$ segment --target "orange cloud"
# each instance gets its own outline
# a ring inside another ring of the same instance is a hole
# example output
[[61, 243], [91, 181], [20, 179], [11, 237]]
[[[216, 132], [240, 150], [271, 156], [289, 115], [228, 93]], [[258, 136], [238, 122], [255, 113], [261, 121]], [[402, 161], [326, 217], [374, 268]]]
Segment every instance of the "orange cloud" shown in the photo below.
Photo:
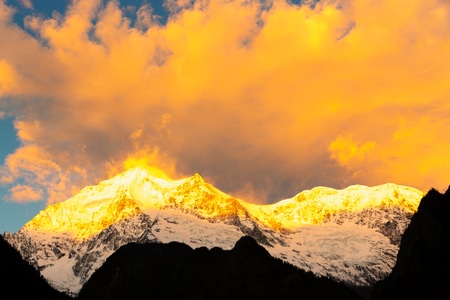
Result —
[[96, 181], [122, 169], [126, 158], [149, 156], [152, 162], [173, 176], [198, 172], [226, 192], [253, 195], [263, 202], [291, 196], [303, 189], [321, 185], [338, 188], [355, 183], [371, 185], [392, 182], [410, 185], [426, 190], [431, 187], [444, 188], [449, 184], [450, 150], [448, 123], [450, 108], [448, 83], [450, 64], [447, 58], [450, 48], [450, 4], [442, 0], [321, 1], [313, 5], [295, 5], [286, 1], [166, 1], [170, 13], [166, 24], [161, 24], [149, 5], [134, 9], [137, 19], [133, 21], [123, 17], [132, 10], [114, 1], [73, 1], [66, 12], [47, 19], [31, 15], [24, 18], [27, 28], [33, 35], [12, 23], [13, 9], [0, 1], [0, 35], [10, 37], [0, 43], [0, 110], [16, 117], [16, 126], [22, 147], [9, 157], [2, 168], [3, 181], [11, 186], [23, 179], [36, 190], [42, 189], [44, 198], [60, 201], [79, 187]]
[[16, 71], [6, 62], [4, 60], [0, 60], [0, 96], [8, 95], [9, 93], [13, 93], [13, 92], [17, 87], [16, 88], [17, 76]]
[[40, 189], [37, 190], [32, 187], [24, 185], [15, 185], [17, 186], [13, 186], [10, 190], [11, 194], [9, 198], [10, 201], [18, 202], [21, 203], [34, 202], [42, 200], [43, 194], [42, 190]]
[[371, 141], [365, 142], [361, 145], [353, 140], [351, 136], [345, 137], [339, 136], [336, 140], [331, 143], [329, 149], [331, 153], [332, 158], [337, 160], [341, 166], [345, 166], [351, 169], [357, 168], [363, 164], [367, 156], [372, 153], [375, 147], [375, 143]]
[[[24, 202], [42, 200], [44, 195], [48, 203], [58, 202], [66, 199], [66, 193], [72, 191], [69, 189], [78, 188], [73, 186], [67, 186], [70, 184], [68, 175], [70, 171], [77, 172], [77, 169], [71, 170], [62, 170], [46, 151], [34, 145], [23, 146], [14, 153], [6, 157], [4, 165], [0, 169], [0, 184], [10, 184], [24, 180], [25, 184], [17, 184], [10, 189], [12, 201]], [[41, 187], [46, 187], [45, 195]]]
[[31, 1], [32, 0], [20, 0], [20, 2], [22, 5], [24, 7], [28, 9], [33, 9], [33, 5]]

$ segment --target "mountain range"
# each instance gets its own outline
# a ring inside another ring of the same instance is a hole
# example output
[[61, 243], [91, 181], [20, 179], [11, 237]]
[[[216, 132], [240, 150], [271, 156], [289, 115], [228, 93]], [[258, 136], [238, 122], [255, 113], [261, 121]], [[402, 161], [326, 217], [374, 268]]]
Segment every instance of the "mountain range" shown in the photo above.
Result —
[[188, 178], [176, 180], [158, 176], [149, 168], [136, 167], [94, 186], [87, 187], [74, 197], [46, 208], [16, 233], [4, 233], [4, 239], [11, 245], [55, 288], [70, 295], [75, 296], [107, 259], [126, 244], [167, 244], [173, 242], [183, 243], [192, 249], [198, 248], [231, 250], [243, 236], [251, 237], [273, 257], [319, 277], [326, 277], [357, 289], [370, 288], [390, 274], [396, 262], [401, 239], [423, 196], [422, 192], [413, 188], [392, 184], [386, 184], [374, 187], [352, 186], [342, 190], [319, 187], [302, 192], [291, 198], [268, 205], [251, 204], [223, 193], [208, 183], [198, 174]]

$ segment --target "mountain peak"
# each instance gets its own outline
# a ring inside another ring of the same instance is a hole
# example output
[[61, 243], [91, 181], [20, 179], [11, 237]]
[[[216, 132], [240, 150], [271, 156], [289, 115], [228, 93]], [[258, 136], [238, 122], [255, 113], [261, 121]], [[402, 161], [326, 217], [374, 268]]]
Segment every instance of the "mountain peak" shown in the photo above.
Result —
[[243, 203], [246, 209], [261, 222], [272, 227], [289, 228], [294, 228], [308, 224], [319, 224], [327, 220], [328, 217], [339, 212], [359, 212], [365, 209], [378, 208], [400, 207], [407, 212], [412, 213], [416, 211], [421, 199], [424, 193], [414, 188], [390, 183], [386, 184], [370, 187], [362, 185], [353, 185], [341, 190], [325, 187], [316, 187], [310, 190], [303, 191], [293, 197], [280, 201], [276, 203], [262, 206], [258, 205]]
[[146, 166], [138, 165], [123, 172], [109, 179], [103, 180], [96, 185], [83, 188], [77, 195], [65, 201], [48, 206], [23, 227], [25, 228], [45, 232], [63, 233], [68, 234], [78, 239], [83, 239], [98, 233], [110, 225], [123, 219], [134, 216], [146, 210], [161, 209], [179, 207], [189, 210], [196, 208], [204, 208], [200, 214], [209, 217], [222, 213], [214, 209], [225, 207], [223, 203], [229, 204], [221, 200], [233, 198], [218, 190], [208, 183], [198, 174], [182, 179], [174, 180], [158, 169]]
[[255, 239], [249, 236], [243, 236], [237, 241], [233, 250], [234, 251], [238, 253], [254, 256], [257, 255], [260, 257], [270, 257], [270, 255], [268, 251], [257, 243]]
[[170, 182], [174, 181], [165, 173], [159, 169], [149, 166], [140, 165], [130, 168], [119, 174], [111, 178], [103, 181], [108, 183], [109, 181], [113, 182], [118, 185], [124, 185], [128, 186], [132, 182], [136, 180], [141, 180], [145, 178], [157, 181], [161, 183]]
[[111, 224], [149, 210], [174, 209], [189, 213], [207, 220], [221, 220], [243, 216], [249, 216], [274, 229], [290, 229], [307, 224], [318, 224], [324, 222], [329, 216], [342, 211], [358, 211], [372, 207], [400, 206], [407, 211], [414, 213], [424, 193], [412, 188], [393, 184], [388, 184], [371, 187], [355, 185], [342, 190], [320, 187], [304, 191], [291, 198], [267, 205], [250, 204], [226, 194], [211, 185], [197, 173], [190, 177], [174, 180], [157, 168], [137, 165], [109, 179], [102, 181], [97, 185], [86, 187], [73, 197], [65, 201], [49, 206], [23, 227], [30, 229], [68, 234], [81, 239], [97, 234]]
[[109, 179], [103, 180], [96, 185], [84, 187], [79, 193], [65, 201], [50, 205], [46, 209], [42, 211], [24, 226], [24, 228], [43, 232], [49, 232], [67, 234], [77, 239], [83, 239], [98, 233], [108, 226], [122, 219], [136, 215], [141, 212], [141, 208], [129, 193], [132, 186], [143, 182], [147, 182], [151, 181], [156, 183], [160, 186], [169, 186], [175, 181], [171, 179], [163, 172], [153, 167], [136, 166], [125, 171]]
[[[180, 241], [194, 247], [202, 246], [231, 248], [240, 237], [247, 235], [266, 247], [267, 251], [272, 255], [321, 275], [352, 282], [357, 278], [357, 284], [366, 285], [374, 282], [373, 273], [376, 278], [386, 275], [393, 264], [397, 247], [397, 237], [402, 234], [423, 195], [421, 191], [412, 188], [390, 184], [371, 187], [356, 185], [342, 190], [320, 187], [302, 192], [291, 198], [267, 205], [251, 204], [226, 194], [217, 189], [198, 174], [186, 178], [173, 180], [158, 170], [137, 165], [122, 173], [81, 190], [77, 195], [65, 201], [49, 206], [30, 221], [16, 234], [6, 236], [31, 261], [59, 288], [66, 289], [76, 294], [81, 286], [104, 259], [120, 246], [134, 241], [139, 243]], [[245, 250], [254, 248], [254, 241], [244, 238], [237, 245], [237, 249]], [[20, 247], [36, 243], [45, 250], [36, 251], [37, 247]], [[68, 271], [63, 275], [59, 274], [62, 269]], [[311, 238], [318, 234], [321, 238]]]

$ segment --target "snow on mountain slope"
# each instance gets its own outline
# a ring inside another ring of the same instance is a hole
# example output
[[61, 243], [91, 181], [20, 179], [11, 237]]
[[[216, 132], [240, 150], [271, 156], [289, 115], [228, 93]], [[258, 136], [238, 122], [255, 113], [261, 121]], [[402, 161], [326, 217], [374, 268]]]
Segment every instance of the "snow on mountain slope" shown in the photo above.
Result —
[[242, 202], [244, 206], [250, 213], [254, 217], [266, 225], [272, 227], [294, 229], [302, 226], [306, 224], [320, 224], [329, 220], [331, 216], [338, 214], [342, 212], [353, 213], [373, 208], [387, 208], [396, 206], [401, 208], [406, 212], [412, 213], [417, 209], [422, 193], [413, 188], [391, 184], [385, 184], [380, 186], [370, 187], [359, 185], [354, 185], [342, 190], [337, 190], [324, 187], [317, 187], [311, 190], [304, 191], [289, 199], [283, 200], [277, 203], [269, 205], [259, 205], [249, 204]]
[[389, 184], [374, 187], [354, 186], [341, 190], [319, 187], [274, 204], [262, 205], [250, 204], [230, 196], [216, 189], [197, 174], [188, 178], [177, 180], [156, 176], [148, 168], [136, 167], [94, 186], [87, 187], [71, 199], [48, 207], [29, 222], [16, 234], [5, 233], [5, 238], [58, 289], [76, 295], [82, 285], [107, 258], [121, 246], [130, 242], [183, 242], [194, 248], [202, 246], [231, 249], [238, 239], [244, 235], [252, 236], [273, 255], [306, 270], [355, 285], [369, 285], [389, 274], [394, 264], [400, 238], [423, 195], [420, 191], [408, 187]]

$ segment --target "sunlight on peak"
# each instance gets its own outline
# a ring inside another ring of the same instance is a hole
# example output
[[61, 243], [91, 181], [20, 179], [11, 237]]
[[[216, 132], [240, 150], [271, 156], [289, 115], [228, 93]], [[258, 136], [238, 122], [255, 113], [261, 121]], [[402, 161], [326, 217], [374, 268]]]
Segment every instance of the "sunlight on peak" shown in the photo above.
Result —
[[275, 230], [290, 230], [304, 226], [324, 223], [337, 214], [359, 212], [374, 208], [388, 210], [393, 207], [398, 207], [407, 212], [415, 213], [424, 193], [414, 188], [392, 184], [387, 184], [371, 187], [360, 185], [353, 185], [341, 190], [324, 187], [318, 187], [304, 191], [292, 197], [273, 204], [262, 205], [249, 203], [226, 194], [207, 182], [197, 173], [190, 177], [174, 180], [159, 168], [148, 165], [145, 159], [128, 159], [125, 165], [127, 170], [94, 186], [85, 187], [76, 195], [66, 201], [49, 206], [24, 226], [30, 229], [69, 234], [80, 240], [95, 235], [114, 223], [128, 218], [132, 218], [144, 212], [152, 210], [178, 209], [184, 213], [189, 212], [206, 220], [225, 220], [234, 216], [254, 219]]
[[140, 171], [141, 172], [145, 172], [153, 177], [158, 178], [160, 178], [168, 180], [172, 180], [165, 172], [149, 163], [149, 159], [146, 157], [141, 158], [137, 158], [129, 157], [124, 163], [125, 170], [135, 169]]
[[361, 212], [368, 209], [375, 208], [383, 208], [388, 209], [397, 206], [413, 214], [417, 209], [421, 199], [424, 195], [423, 192], [415, 188], [388, 183], [381, 185], [370, 187], [362, 185], [353, 185], [344, 189], [338, 190], [326, 187], [317, 187], [310, 190], [305, 190], [293, 197], [278, 202], [273, 204], [263, 205], [252, 204], [241, 202], [250, 214], [264, 224], [273, 228], [283, 229], [291, 229], [310, 224], [320, 224], [327, 221], [331, 217], [342, 212]]
[[[126, 170], [108, 179], [101, 181], [96, 185], [88, 186], [84, 188], [76, 195], [63, 202], [51, 205], [41, 212], [25, 225], [26, 228], [57, 233], [66, 233], [80, 240], [97, 234], [108, 226], [123, 219], [135, 216], [148, 209], [163, 209], [171, 205], [170, 201], [182, 201], [187, 203], [179, 204], [189, 207], [189, 203], [207, 195], [215, 195], [220, 198], [230, 198], [230, 197], [211, 186], [198, 174], [183, 179], [173, 180], [164, 172], [158, 168], [147, 164], [145, 159], [128, 159], [125, 165]], [[209, 204], [214, 204], [214, 200]]]

